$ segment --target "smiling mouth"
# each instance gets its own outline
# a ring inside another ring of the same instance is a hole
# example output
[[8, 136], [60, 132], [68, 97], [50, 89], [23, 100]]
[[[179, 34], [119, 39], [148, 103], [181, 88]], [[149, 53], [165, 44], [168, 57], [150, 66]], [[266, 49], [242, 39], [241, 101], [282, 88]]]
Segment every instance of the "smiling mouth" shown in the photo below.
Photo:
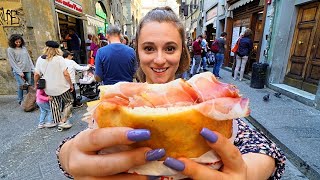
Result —
[[168, 68], [151, 68], [154, 72], [159, 73], [165, 72]]

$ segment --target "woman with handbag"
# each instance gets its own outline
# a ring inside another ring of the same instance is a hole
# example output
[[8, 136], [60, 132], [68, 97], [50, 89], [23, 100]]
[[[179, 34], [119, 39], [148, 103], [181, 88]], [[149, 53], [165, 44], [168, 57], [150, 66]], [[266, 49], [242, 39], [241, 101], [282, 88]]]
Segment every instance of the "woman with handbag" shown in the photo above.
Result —
[[33, 84], [31, 76], [31, 72], [34, 71], [34, 66], [30, 56], [26, 47], [25, 46], [25, 42], [21, 35], [17, 34], [12, 34], [9, 39], [9, 47], [7, 50], [8, 60], [12, 68], [13, 73], [15, 78], [16, 79], [18, 88], [17, 89], [18, 97], [18, 101], [20, 105], [23, 99], [23, 90], [27, 90], [29, 85]]
[[[61, 56], [62, 52], [59, 48], [59, 43], [52, 41], [47, 41], [46, 46], [44, 50], [44, 55], [40, 56], [37, 61], [36, 65], [34, 78], [35, 80], [35, 86], [39, 89], [43, 89], [47, 95], [52, 97], [52, 101], [49, 101], [52, 114], [54, 121], [53, 123], [45, 124], [45, 127], [55, 127], [59, 122], [59, 126], [66, 126], [71, 127], [71, 124], [67, 120], [71, 114], [73, 99], [71, 92], [74, 90], [69, 73], [68, 73], [66, 64], [64, 58]], [[62, 113], [61, 110], [62, 104], [64, 104], [64, 107]]]
[[240, 76], [239, 81], [242, 81], [246, 65], [249, 56], [253, 47], [253, 43], [251, 39], [252, 32], [248, 27], [244, 32], [242, 37], [238, 40], [237, 45], [238, 43], [238, 48], [236, 52], [236, 65], [234, 73], [234, 80], [237, 80], [238, 74], [240, 68]]

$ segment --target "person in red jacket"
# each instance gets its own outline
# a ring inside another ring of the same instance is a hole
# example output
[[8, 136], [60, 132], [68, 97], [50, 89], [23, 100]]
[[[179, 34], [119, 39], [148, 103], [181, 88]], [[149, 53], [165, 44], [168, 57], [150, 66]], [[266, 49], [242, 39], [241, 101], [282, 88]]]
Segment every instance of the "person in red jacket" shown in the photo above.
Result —
[[201, 57], [202, 50], [201, 43], [203, 38], [202, 35], [199, 35], [195, 41], [194, 41], [192, 46], [193, 48], [193, 55], [194, 53], [193, 60], [193, 64], [191, 70], [191, 76], [192, 76], [199, 72], [198, 71], [201, 61], [202, 58]]

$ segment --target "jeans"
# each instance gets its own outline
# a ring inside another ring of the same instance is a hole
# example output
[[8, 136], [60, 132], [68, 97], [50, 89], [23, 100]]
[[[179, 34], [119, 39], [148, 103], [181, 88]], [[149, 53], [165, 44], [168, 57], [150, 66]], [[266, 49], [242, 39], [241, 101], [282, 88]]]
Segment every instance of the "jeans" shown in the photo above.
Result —
[[224, 54], [220, 53], [216, 53], [215, 58], [216, 61], [213, 69], [213, 73], [216, 77], [220, 77], [219, 73], [220, 69], [222, 66], [224, 59]]
[[40, 124], [44, 124], [45, 122], [46, 117], [47, 117], [47, 121], [48, 123], [52, 123], [53, 121], [53, 119], [50, 107], [49, 102], [44, 102], [46, 103], [42, 102], [42, 103], [37, 102], [38, 105], [40, 109], [39, 125]]
[[203, 58], [202, 56], [202, 60], [201, 65], [203, 69], [204, 70], [205, 70], [207, 66], [207, 59], [205, 55]]
[[194, 75], [198, 73], [199, 71], [199, 69], [201, 61], [201, 55], [194, 55], [194, 60], [192, 68], [192, 70], [191, 74]]
[[[22, 78], [18, 73], [14, 72], [13, 73], [17, 83], [17, 89], [18, 99], [19, 103], [22, 102], [23, 98], [23, 90], [20, 89], [20, 86], [24, 84], [24, 80]], [[31, 85], [33, 85], [33, 81], [31, 77], [31, 72], [23, 72], [24, 76], [24, 79]]]

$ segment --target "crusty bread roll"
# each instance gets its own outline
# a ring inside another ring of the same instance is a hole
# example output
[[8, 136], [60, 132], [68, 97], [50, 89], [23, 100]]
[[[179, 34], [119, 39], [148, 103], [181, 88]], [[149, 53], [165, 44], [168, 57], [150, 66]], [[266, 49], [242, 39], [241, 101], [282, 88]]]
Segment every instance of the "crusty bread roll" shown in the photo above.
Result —
[[[187, 82], [179, 80], [170, 84], [165, 88], [166, 84], [160, 85], [154, 85], [131, 83], [121, 83], [111, 86], [104, 86], [100, 88], [102, 94], [98, 103], [92, 115], [93, 118], [100, 128], [109, 127], [130, 127], [136, 129], [147, 129], [151, 131], [151, 140], [135, 143], [131, 146], [137, 147], [164, 148], [166, 151], [166, 156], [175, 157], [197, 158], [210, 150], [210, 148], [200, 134], [200, 132], [204, 127], [214, 131], [217, 131], [229, 139], [232, 135], [232, 119], [249, 115], [248, 99], [242, 98], [238, 95], [238, 90], [234, 87], [217, 81], [212, 74], [208, 74], [192, 77], [193, 89], [196, 85], [195, 80], [197, 77], [204, 81], [204, 76], [212, 82], [204, 82], [208, 84], [213, 82], [217, 85], [209, 85], [212, 87], [202, 86], [197, 86], [197, 92], [200, 98], [200, 94], [211, 94], [206, 90], [215, 88], [218, 89], [216, 97], [208, 98], [208, 96], [201, 96], [200, 100], [194, 100], [194, 92], [185, 89], [192, 87]], [[172, 104], [173, 97], [188, 91], [192, 93], [182, 95], [176, 104]], [[137, 102], [138, 106], [131, 107], [132, 102]], [[222, 89], [226, 92], [227, 96], [223, 98]], [[158, 102], [164, 103], [152, 106]], [[184, 88], [176, 88], [180, 86]], [[162, 88], [160, 92], [158, 88]], [[155, 97], [160, 98], [159, 101]]]
[[210, 150], [210, 148], [199, 134], [202, 128], [206, 127], [212, 130], [217, 131], [229, 138], [232, 134], [232, 120], [226, 120], [222, 121], [209, 118], [198, 111], [190, 107], [184, 107], [176, 108], [172, 107], [168, 108], [151, 108], [147, 107], [129, 108], [112, 104], [107, 102], [102, 102], [97, 108], [94, 114], [94, 118], [100, 128], [107, 127], [131, 127], [137, 129], [149, 129], [151, 132], [151, 139], [147, 141], [136, 143], [135, 146], [140, 147], [149, 147], [153, 149], [158, 148], [165, 148], [167, 156], [174, 157], [184, 157], [195, 158], [200, 156]]

